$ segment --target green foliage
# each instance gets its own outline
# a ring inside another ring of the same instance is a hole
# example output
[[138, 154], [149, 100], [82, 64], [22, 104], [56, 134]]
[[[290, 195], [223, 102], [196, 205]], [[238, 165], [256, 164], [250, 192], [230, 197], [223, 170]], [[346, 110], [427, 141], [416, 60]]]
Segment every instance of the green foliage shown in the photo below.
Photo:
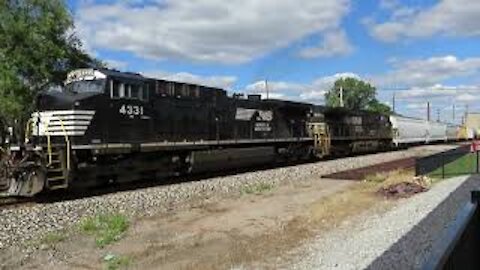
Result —
[[392, 112], [391, 108], [387, 105], [378, 101], [377, 99], [373, 99], [375, 100], [371, 100], [371, 101], [366, 109], [369, 111], [376, 112], [388, 115], [392, 113]]
[[325, 95], [326, 101], [326, 105], [332, 107], [340, 107], [340, 89], [343, 89], [343, 95], [344, 107], [351, 110], [366, 110], [388, 114], [391, 112], [390, 108], [376, 99], [376, 88], [370, 84], [361, 80], [354, 78], [341, 78], [336, 81], [334, 85]]
[[45, 235], [41, 240], [41, 244], [44, 244], [50, 247], [54, 246], [59, 243], [64, 241], [66, 238], [66, 236], [64, 232], [60, 232], [50, 232]]
[[67, 71], [74, 68], [100, 64], [81, 50], [81, 43], [73, 31], [73, 20], [63, 0], [2, 0], [0, 6], [0, 126], [13, 125], [16, 119], [18, 124], [17, 128], [23, 124], [32, 110], [35, 95], [49, 83], [59, 83], [63, 81]]
[[272, 184], [266, 183], [257, 183], [259, 184], [250, 185], [243, 187], [241, 191], [242, 194], [261, 194], [266, 192], [272, 190], [274, 186]]
[[104, 258], [105, 264], [106, 262], [105, 268], [109, 270], [112, 270], [126, 268], [131, 265], [132, 259], [130, 258], [131, 257], [112, 254], [107, 254]]
[[[475, 153], [469, 153], [451, 162], [444, 165], [443, 171], [446, 178], [462, 175], [472, 174], [476, 172], [476, 168], [477, 158]], [[437, 169], [427, 175], [434, 179], [442, 178], [442, 167], [440, 164]]]
[[119, 240], [128, 229], [129, 225], [128, 219], [124, 215], [118, 214], [103, 214], [84, 219], [80, 224], [80, 228], [84, 233], [95, 236], [95, 241], [98, 247], [104, 247], [110, 244]]

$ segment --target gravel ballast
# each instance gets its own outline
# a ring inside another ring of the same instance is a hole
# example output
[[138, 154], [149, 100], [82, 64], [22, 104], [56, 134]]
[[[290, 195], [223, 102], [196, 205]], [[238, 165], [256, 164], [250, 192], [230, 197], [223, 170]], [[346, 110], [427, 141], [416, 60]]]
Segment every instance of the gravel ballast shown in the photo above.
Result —
[[366, 213], [352, 219], [327, 234], [319, 236], [294, 252], [299, 256], [284, 267], [290, 269], [411, 269], [420, 269], [428, 259], [433, 245], [444, 232], [455, 218], [458, 212], [470, 199], [470, 191], [480, 187], [480, 178], [466, 176], [448, 179], [436, 184], [427, 192], [416, 195], [412, 198], [401, 200], [390, 211], [383, 213]]
[[68, 201], [45, 204], [39, 204], [10, 208], [0, 209], [0, 250], [12, 246], [18, 246], [40, 237], [50, 231], [66, 229], [79, 222], [82, 218], [104, 212], [120, 212], [132, 217], [148, 216], [172, 210], [188, 205], [188, 202], [206, 199], [216, 196], [225, 196], [231, 194], [239, 194], [245, 186], [261, 183], [268, 183], [274, 185], [280, 185], [315, 178], [320, 179], [320, 176], [344, 170], [353, 169], [402, 158], [430, 154], [453, 148], [452, 144], [416, 147], [406, 150], [352, 157], [287, 167], [278, 168], [261, 171], [244, 173], [235, 175], [211, 178], [200, 181], [153, 187]]

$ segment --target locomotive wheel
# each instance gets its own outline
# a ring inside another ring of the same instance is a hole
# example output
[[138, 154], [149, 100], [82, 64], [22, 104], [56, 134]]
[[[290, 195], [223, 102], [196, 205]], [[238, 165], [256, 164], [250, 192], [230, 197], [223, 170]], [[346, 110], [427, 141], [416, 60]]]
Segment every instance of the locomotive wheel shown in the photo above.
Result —
[[11, 179], [8, 194], [15, 196], [28, 197], [32, 197], [42, 191], [45, 183], [46, 175], [41, 169], [35, 168], [31, 168], [24, 172], [16, 179], [14, 178]]

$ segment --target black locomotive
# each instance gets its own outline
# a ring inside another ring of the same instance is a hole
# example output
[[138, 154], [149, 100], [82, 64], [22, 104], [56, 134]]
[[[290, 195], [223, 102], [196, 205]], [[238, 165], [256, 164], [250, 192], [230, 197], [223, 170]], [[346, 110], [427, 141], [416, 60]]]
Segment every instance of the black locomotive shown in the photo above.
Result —
[[328, 155], [377, 150], [388, 146], [392, 138], [390, 123], [386, 116], [364, 112], [351, 112], [303, 103], [270, 99], [262, 100], [259, 95], [250, 95], [246, 98], [236, 95], [229, 97], [225, 90], [192, 84], [147, 78], [138, 74], [121, 72], [104, 69], [80, 69], [69, 73], [64, 86], [46, 91], [38, 96], [36, 109], [28, 126], [29, 135], [25, 144], [12, 147], [7, 190], [8, 195], [32, 196], [44, 190], [62, 189], [93, 186], [109, 183], [130, 181], [142, 178], [159, 179], [169, 176], [245, 166], [263, 163], [305, 159]]

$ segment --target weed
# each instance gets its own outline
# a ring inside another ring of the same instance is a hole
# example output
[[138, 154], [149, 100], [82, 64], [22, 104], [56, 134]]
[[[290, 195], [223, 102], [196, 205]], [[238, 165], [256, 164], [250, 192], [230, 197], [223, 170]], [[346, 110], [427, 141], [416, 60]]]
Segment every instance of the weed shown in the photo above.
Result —
[[273, 189], [273, 184], [265, 183], [257, 183], [259, 184], [250, 185], [243, 187], [241, 191], [242, 194], [260, 194], [264, 193]]
[[130, 257], [126, 256], [110, 254], [107, 254], [103, 259], [105, 263], [105, 268], [109, 270], [123, 269], [128, 268], [130, 264], [131, 266], [132, 260]]
[[382, 173], [374, 173], [376, 174], [371, 174], [366, 176], [364, 180], [366, 182], [377, 183], [381, 183], [385, 181], [388, 178], [386, 174]]
[[41, 238], [40, 243], [42, 245], [46, 245], [50, 247], [55, 245], [65, 240], [66, 238], [65, 232], [57, 231], [55, 232], [50, 232]]
[[84, 219], [80, 224], [80, 228], [84, 233], [95, 236], [95, 241], [97, 246], [102, 248], [110, 244], [119, 240], [123, 236], [124, 232], [128, 229], [129, 225], [128, 219], [124, 215], [118, 214], [101, 214], [96, 216]]

